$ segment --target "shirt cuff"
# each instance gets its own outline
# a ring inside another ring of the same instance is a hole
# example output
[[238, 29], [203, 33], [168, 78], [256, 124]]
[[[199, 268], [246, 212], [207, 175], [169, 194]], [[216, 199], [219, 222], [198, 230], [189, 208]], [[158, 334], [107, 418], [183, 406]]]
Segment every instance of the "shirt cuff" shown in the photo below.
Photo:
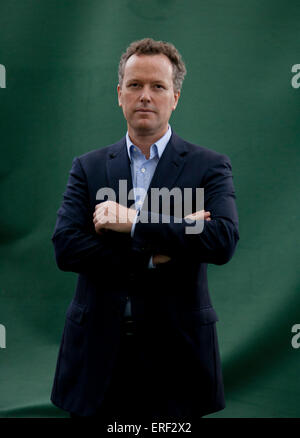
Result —
[[156, 267], [153, 263], [153, 258], [152, 255], [149, 261], [148, 268], [151, 269], [155, 269]]

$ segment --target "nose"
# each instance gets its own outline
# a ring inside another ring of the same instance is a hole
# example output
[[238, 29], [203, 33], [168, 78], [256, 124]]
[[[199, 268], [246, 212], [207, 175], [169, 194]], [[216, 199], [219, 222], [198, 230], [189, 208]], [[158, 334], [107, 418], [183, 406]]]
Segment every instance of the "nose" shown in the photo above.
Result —
[[149, 103], [151, 100], [150, 90], [146, 87], [143, 87], [140, 97], [140, 101], [144, 103]]

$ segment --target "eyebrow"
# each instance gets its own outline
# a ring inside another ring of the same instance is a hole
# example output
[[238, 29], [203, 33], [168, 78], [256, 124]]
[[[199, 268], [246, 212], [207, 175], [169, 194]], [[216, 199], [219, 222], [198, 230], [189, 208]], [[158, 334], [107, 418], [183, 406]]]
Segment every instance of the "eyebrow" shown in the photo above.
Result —
[[[126, 84], [128, 84], [132, 82], [144, 82], [140, 79], [136, 79], [132, 78], [134, 79], [128, 79], [126, 82]], [[165, 81], [163, 80], [157, 79], [159, 80], [154, 80], [150, 82], [153, 83], [157, 83], [165, 85], [167, 85]]]

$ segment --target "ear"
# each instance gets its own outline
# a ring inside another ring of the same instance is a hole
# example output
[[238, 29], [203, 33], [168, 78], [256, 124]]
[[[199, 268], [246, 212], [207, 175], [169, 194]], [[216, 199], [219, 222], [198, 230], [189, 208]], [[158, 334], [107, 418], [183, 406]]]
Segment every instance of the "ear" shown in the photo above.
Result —
[[176, 109], [177, 105], [180, 95], [180, 91], [176, 91], [178, 92], [174, 92], [174, 104], [172, 108], [173, 112]]
[[121, 97], [121, 88], [119, 84], [118, 84], [117, 88], [118, 98], [118, 103], [120, 107], [122, 106]]

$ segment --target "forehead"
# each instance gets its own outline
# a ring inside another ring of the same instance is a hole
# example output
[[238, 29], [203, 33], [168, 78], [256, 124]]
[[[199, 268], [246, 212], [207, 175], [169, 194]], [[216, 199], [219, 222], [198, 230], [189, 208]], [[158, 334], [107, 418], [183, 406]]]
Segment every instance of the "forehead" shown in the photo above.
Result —
[[173, 68], [171, 62], [167, 56], [163, 54], [147, 55], [139, 55], [133, 54], [127, 61], [125, 65], [124, 74], [124, 79], [128, 80], [131, 78], [139, 79], [138, 78], [144, 79], [155, 80], [172, 80]]

